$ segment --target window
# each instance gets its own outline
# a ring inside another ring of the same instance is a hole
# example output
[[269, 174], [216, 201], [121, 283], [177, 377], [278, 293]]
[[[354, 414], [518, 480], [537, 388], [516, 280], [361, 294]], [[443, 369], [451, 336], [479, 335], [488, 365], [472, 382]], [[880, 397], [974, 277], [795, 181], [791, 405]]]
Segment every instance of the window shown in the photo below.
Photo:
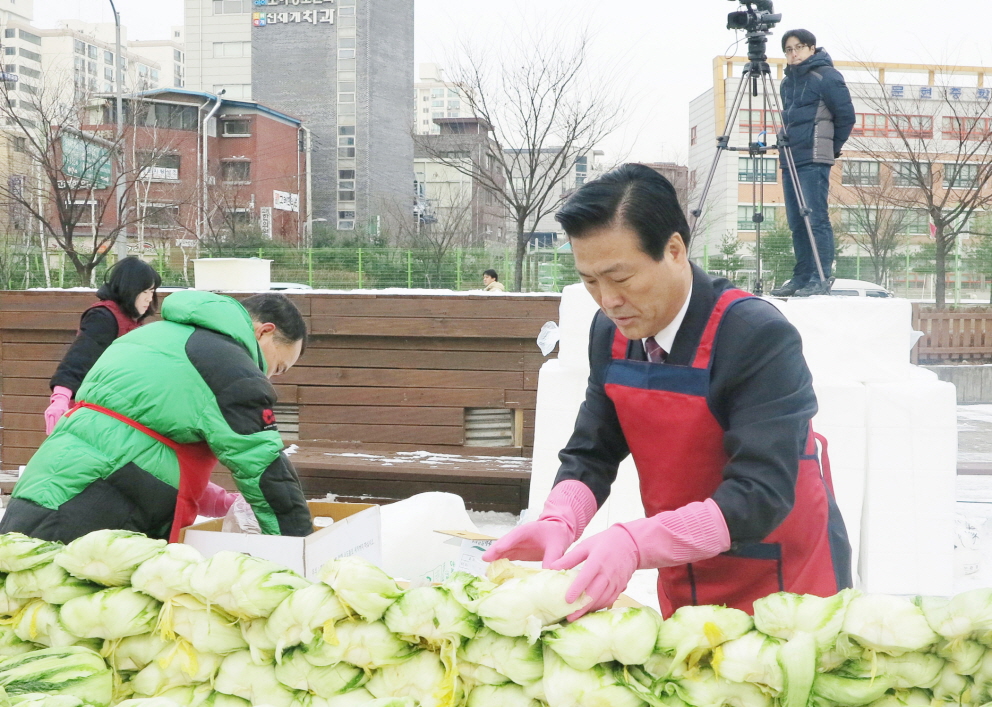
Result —
[[916, 187], [920, 185], [920, 181], [917, 175], [917, 169], [922, 175], [924, 184], [929, 184], [931, 180], [931, 172], [929, 163], [916, 164], [907, 162], [905, 163], [895, 163], [891, 165], [893, 180], [893, 185], [897, 187]]
[[902, 224], [902, 233], [909, 235], [924, 235], [929, 234], [929, 216], [926, 211], [913, 209], [908, 209], [901, 212], [898, 217]]
[[180, 176], [181, 155], [177, 154], [157, 154], [146, 152], [139, 152], [137, 156], [138, 163], [142, 168], [142, 178], [152, 181], [178, 180]]
[[114, 62], [114, 56], [113, 52], [109, 51], [104, 51], [104, 60], [105, 64], [113, 66]]
[[432, 88], [431, 91], [431, 98], [444, 98], [445, 94], [445, 88]]
[[86, 53], [86, 44], [80, 40], [76, 39], [74, 41], [74, 52], [78, 54], [85, 55]]
[[842, 184], [847, 185], [877, 186], [880, 182], [879, 177], [879, 163], [867, 161], [843, 161]]
[[855, 125], [852, 130], [852, 135], [868, 137], [888, 137], [897, 138], [901, 136], [909, 138], [929, 138], [933, 136], [933, 120], [931, 116], [915, 115], [890, 115], [867, 113], [857, 113]]
[[251, 57], [251, 41], [239, 41], [237, 42], [213, 42], [213, 54], [214, 58], [230, 58]]
[[228, 161], [222, 163], [222, 179], [226, 182], [249, 182], [251, 178], [251, 163], [247, 161]]
[[37, 35], [27, 31], [23, 30], [19, 30], [18, 34], [20, 39], [27, 41], [41, 47], [41, 37]]
[[339, 126], [338, 131], [338, 135], [356, 135], [356, 126]]
[[105, 67], [104, 72], [104, 78], [109, 81], [114, 81], [114, 72], [113, 68], [109, 67]]
[[14, 38], [16, 35], [16, 30], [15, 30], [11, 28], [8, 28], [4, 30], [4, 38]]
[[945, 164], [943, 170], [943, 187], [946, 189], [970, 189], [974, 188], [979, 178], [979, 164]]
[[354, 49], [338, 49], [338, 57], [342, 59], [354, 59], [356, 55], [355, 52], [357, 51]]
[[174, 204], [151, 204], [146, 207], [145, 214], [145, 224], [152, 227], [161, 228], [175, 227], [179, 220], [179, 206]]
[[232, 14], [240, 14], [252, 12], [253, 0], [214, 0], [213, 5], [213, 11], [214, 15]]
[[339, 170], [339, 179], [355, 179], [355, 170]]
[[356, 211], [338, 211], [338, 218], [343, 219], [354, 220], [356, 216]]
[[223, 119], [221, 122], [221, 135], [228, 137], [242, 137], [251, 135], [251, 121], [248, 119]]
[[89, 61], [87, 64], [87, 73], [92, 75], [96, 75], [97, 71], [97, 67], [96, 62]]
[[87, 52], [88, 58], [93, 59], [97, 59], [99, 50], [95, 45], [87, 45]]
[[4, 47], [4, 55], [16, 55], [16, 48], [12, 47]]
[[183, 61], [182, 52], [179, 50], [174, 50], [174, 61], [178, 63], [180, 63]]
[[[755, 231], [755, 223], [753, 217], [756, 207], [752, 205], [738, 205], [738, 231]], [[766, 204], [763, 208], [757, 208], [763, 218], [761, 225], [762, 231], [770, 229], [775, 226], [776, 221], [780, 207]]]
[[990, 118], [955, 117], [944, 116], [942, 130], [944, 139], [965, 140], [978, 140], [985, 139], [990, 133]]
[[338, 185], [339, 189], [348, 190], [355, 190], [355, 180], [340, 180]]
[[338, 201], [344, 201], [348, 202], [355, 201], [356, 192], [353, 190], [338, 190]]
[[250, 226], [252, 219], [252, 215], [250, 210], [245, 208], [234, 208], [226, 211], [226, 219], [228, 224], [232, 226]]
[[343, 159], [352, 158], [356, 157], [356, 151], [354, 147], [338, 147], [338, 157]]
[[15, 136], [11, 138], [12, 149], [16, 152], [23, 153], [27, 153], [27, 138]]
[[28, 50], [24, 48], [20, 48], [18, 52], [20, 56], [36, 62], [41, 62], [41, 54]]
[[690, 145], [697, 145], [697, 126], [692, 126], [690, 130]]
[[68, 217], [69, 222], [74, 222], [76, 226], [92, 226], [95, 220], [95, 213], [99, 212], [99, 206], [100, 202], [95, 200], [88, 201], [73, 201], [70, 205]]
[[449, 110], [460, 110], [460, 101], [454, 100], [456, 101], [448, 100], [447, 106]]
[[355, 138], [350, 136], [339, 136], [338, 141], [339, 147], [346, 147], [355, 145]]
[[775, 132], [775, 124], [781, 124], [781, 118], [777, 111], [765, 110], [754, 110], [739, 110], [739, 128], [742, 133], [766, 131], [770, 133]]
[[354, 220], [338, 220], [338, 230], [354, 230]]
[[343, 103], [355, 103], [355, 93], [338, 93], [338, 102]]
[[338, 90], [342, 92], [355, 92], [355, 82], [351, 81], [347, 82], [338, 82]]
[[739, 157], [739, 166], [738, 181], [744, 183], [776, 183], [778, 174], [778, 160], [775, 158], [763, 157], [759, 158]]
[[189, 105], [154, 104], [148, 107], [148, 111], [145, 117], [145, 126], [179, 130], [197, 130], [197, 107]]

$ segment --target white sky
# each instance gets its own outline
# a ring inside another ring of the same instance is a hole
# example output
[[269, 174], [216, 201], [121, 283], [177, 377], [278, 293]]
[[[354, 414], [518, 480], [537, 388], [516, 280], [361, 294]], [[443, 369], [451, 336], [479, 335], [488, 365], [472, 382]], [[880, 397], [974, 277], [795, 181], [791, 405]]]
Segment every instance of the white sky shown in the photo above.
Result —
[[[536, 25], [548, 37], [586, 27], [592, 36], [594, 54], [605, 72], [618, 72], [623, 86], [631, 86], [623, 126], [604, 143], [609, 162], [620, 156], [641, 161], [685, 159], [688, 137], [688, 102], [712, 84], [712, 58], [728, 51], [736, 35], [725, 28], [727, 12], [738, 9], [738, 3], [718, 0], [521, 0], [416, 0], [416, 62], [450, 63], [461, 41], [484, 43], [515, 36]], [[785, 29], [804, 27], [814, 32], [819, 42], [835, 59], [992, 66], [992, 9], [986, 0], [901, 0], [776, 0], [776, 10], [784, 15], [769, 42], [769, 56], [780, 56], [779, 38]], [[182, 24], [183, 0], [116, 0], [131, 39], [166, 38], [171, 25]], [[108, 0], [35, 0], [35, 24], [50, 28], [63, 18], [113, 22]], [[735, 53], [747, 53], [743, 42]]]

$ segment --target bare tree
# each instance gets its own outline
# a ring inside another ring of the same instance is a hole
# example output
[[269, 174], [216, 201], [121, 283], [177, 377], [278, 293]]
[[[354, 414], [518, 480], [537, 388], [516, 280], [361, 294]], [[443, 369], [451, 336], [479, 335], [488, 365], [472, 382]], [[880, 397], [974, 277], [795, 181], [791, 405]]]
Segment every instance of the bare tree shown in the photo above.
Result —
[[[14, 92], [14, 84], [0, 81], [0, 119], [7, 128], [8, 138], [30, 166], [27, 174], [15, 175], [0, 181], [0, 199], [16, 206], [40, 233], [42, 252], [46, 254], [48, 241], [53, 239], [74, 266], [81, 284], [90, 284], [95, 270], [105, 259], [120, 235], [140, 222], [144, 214], [132, 204], [138, 184], [150, 164], [131, 158], [124, 170], [119, 167], [117, 157], [133, 144], [138, 111], [132, 109], [125, 132], [118, 138], [106, 125], [106, 101], [93, 96], [85, 87], [70, 80], [50, 75], [30, 92]], [[153, 162], [168, 146], [152, 146], [143, 153]], [[118, 211], [117, 186], [121, 186], [121, 203]]]
[[623, 106], [607, 85], [593, 85], [589, 76], [589, 43], [585, 34], [571, 43], [545, 35], [538, 41], [496, 42], [511, 49], [504, 54], [483, 53], [465, 48], [463, 61], [451, 74], [464, 91], [470, 112], [490, 125], [492, 146], [484, 155], [472, 154], [469, 159], [452, 151], [433, 136], [415, 136], [428, 155], [478, 181], [504, 207], [516, 230], [514, 289], [520, 290], [528, 242], [539, 221], [556, 210], [568, 193], [567, 179], [573, 174], [576, 158], [590, 151], [616, 128]]
[[935, 248], [935, 298], [938, 308], [945, 305], [947, 261], [972, 215], [992, 204], [992, 91], [980, 88], [955, 88], [952, 75], [943, 76], [940, 67], [933, 67], [929, 85], [896, 87], [879, 80], [876, 85], [868, 85], [856, 95], [874, 111], [869, 121], [856, 126], [849, 147], [873, 161], [877, 166], [866, 168], [848, 158], [843, 168], [846, 175], [880, 170], [880, 164], [888, 164], [910, 188], [886, 192], [887, 203], [898, 208], [923, 211], [928, 216]]
[[906, 240], [907, 230], [913, 220], [909, 209], [892, 206], [895, 201], [919, 200], [922, 196], [910, 179], [905, 179], [901, 168], [890, 167], [861, 179], [847, 179], [848, 183], [840, 186], [841, 202], [847, 206], [834, 210], [834, 229], [838, 236], [846, 236], [867, 255], [872, 264], [875, 282], [883, 286], [887, 283], [892, 260], [896, 251]]
[[418, 199], [416, 212], [411, 218], [409, 204], [405, 202], [392, 204], [386, 210], [395, 229], [399, 245], [417, 249], [420, 253], [419, 257], [427, 267], [429, 278], [434, 277], [434, 286], [440, 286], [444, 262], [454, 248], [471, 245], [475, 236], [473, 228], [473, 203], [469, 195], [461, 194], [458, 189], [442, 189], [431, 198]]

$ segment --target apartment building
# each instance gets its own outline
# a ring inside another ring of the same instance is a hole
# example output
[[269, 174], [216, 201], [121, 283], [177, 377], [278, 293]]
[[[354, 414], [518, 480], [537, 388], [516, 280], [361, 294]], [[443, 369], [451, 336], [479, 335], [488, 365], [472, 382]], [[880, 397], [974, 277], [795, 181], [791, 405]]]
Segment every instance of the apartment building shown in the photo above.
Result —
[[424, 63], [419, 65], [419, 80], [414, 85], [414, 107], [413, 126], [416, 134], [441, 134], [441, 123], [434, 122], [438, 119], [470, 117], [472, 112], [463, 89], [459, 84], [445, 80], [443, 71], [439, 65], [434, 63]]

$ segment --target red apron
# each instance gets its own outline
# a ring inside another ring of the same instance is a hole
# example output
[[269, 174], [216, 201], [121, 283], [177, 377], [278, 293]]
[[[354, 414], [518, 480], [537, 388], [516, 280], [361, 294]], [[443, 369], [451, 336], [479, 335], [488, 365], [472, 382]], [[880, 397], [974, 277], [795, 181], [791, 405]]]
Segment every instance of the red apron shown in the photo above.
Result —
[[[706, 326], [690, 367], [628, 360], [629, 341], [617, 329], [612, 348], [612, 359], [606, 373], [606, 392], [615, 405], [620, 424], [638, 470], [643, 506], [648, 517], [711, 497], [723, 480], [723, 470], [729, 460], [723, 448], [724, 431], [707, 405], [713, 347], [722, 318], [732, 305], [752, 295], [734, 288], [720, 296]], [[793, 511], [763, 542], [737, 543], [727, 552], [707, 560], [659, 570], [658, 594], [662, 612], [667, 618], [680, 606], [702, 604], [726, 605], [751, 612], [753, 600], [780, 591], [830, 596], [840, 590], [834, 568], [829, 535], [830, 480], [822, 475], [811, 425], [804, 452], [800, 459]]]
[[177, 500], [169, 542], [178, 542], [180, 530], [194, 522], [198, 514], [198, 502], [204, 493], [217, 459], [206, 442], [183, 444], [178, 443], [123, 415], [101, 406], [81, 401], [66, 413], [66, 418], [81, 408], [91, 409], [109, 416], [149, 436], [170, 448], [176, 453], [180, 474]]
[[[126, 315], [117, 303], [111, 300], [102, 300], [90, 305], [84, 312], [94, 308], [101, 307], [105, 308], [113, 314], [117, 323], [118, 329], [118, 338], [126, 334], [140, 326], [139, 322]], [[81, 332], [77, 328], [77, 335]]]

